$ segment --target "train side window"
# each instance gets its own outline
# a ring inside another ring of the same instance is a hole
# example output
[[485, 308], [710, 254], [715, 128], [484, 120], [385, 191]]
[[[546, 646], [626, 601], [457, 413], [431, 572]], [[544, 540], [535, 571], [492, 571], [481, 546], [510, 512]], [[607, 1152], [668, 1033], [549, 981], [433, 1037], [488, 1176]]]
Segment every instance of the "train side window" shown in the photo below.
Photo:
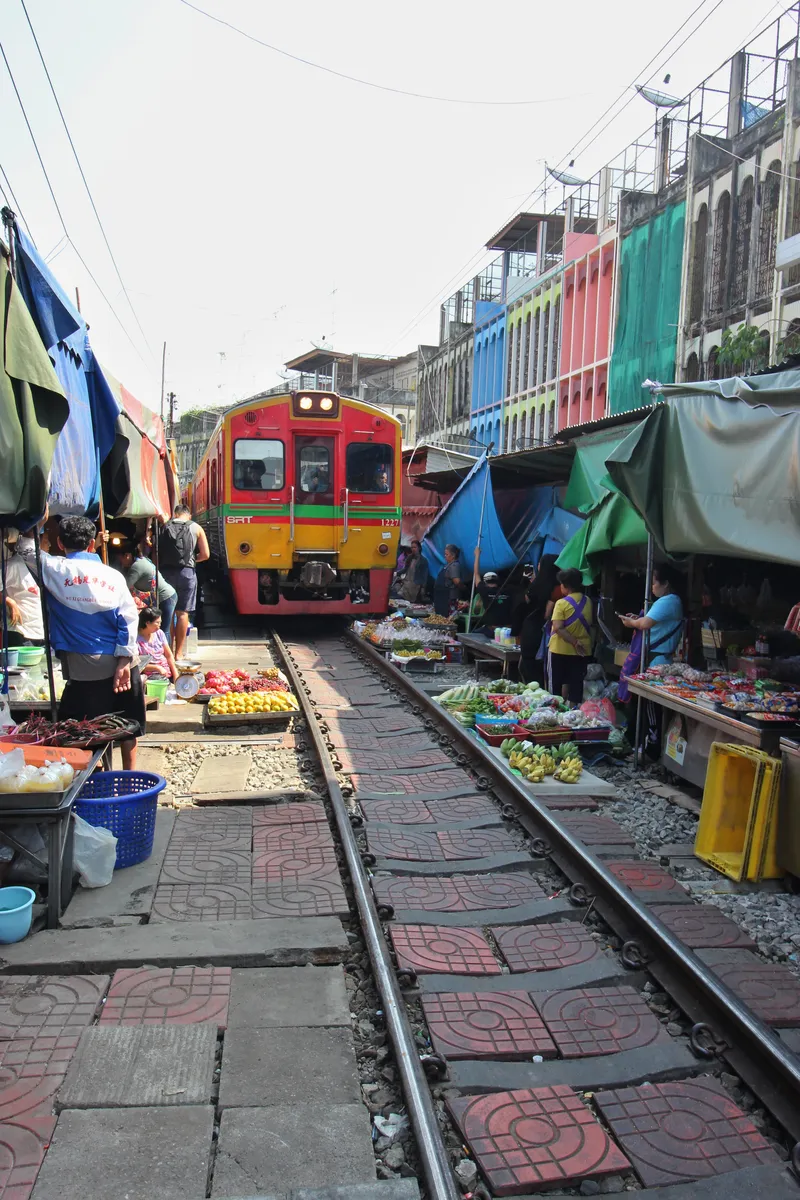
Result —
[[217, 487], [217, 463], [215, 459], [211, 465], [210, 496], [210, 502], [212, 507], [216, 506], [218, 502]]
[[346, 461], [347, 488], [353, 491], [363, 493], [389, 493], [392, 488], [393, 451], [390, 445], [372, 443], [352, 443], [347, 446]]
[[252, 491], [266, 491], [283, 489], [285, 481], [284, 448], [283, 441], [272, 439], [239, 439], [234, 444], [234, 487], [239, 490]]

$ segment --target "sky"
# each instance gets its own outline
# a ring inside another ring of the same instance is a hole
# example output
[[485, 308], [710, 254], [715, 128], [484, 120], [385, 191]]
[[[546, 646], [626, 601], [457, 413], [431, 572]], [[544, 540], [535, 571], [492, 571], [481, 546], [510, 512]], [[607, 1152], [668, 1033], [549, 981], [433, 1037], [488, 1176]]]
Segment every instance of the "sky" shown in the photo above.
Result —
[[[127, 292], [126, 297], [93, 214], [19, 0], [0, 0], [0, 34], [70, 237], [117, 315], [109, 307], [64, 234], [4, 65], [0, 59], [0, 161], [34, 241], [69, 294], [77, 287], [97, 358], [145, 404], [160, 407], [162, 344], [167, 342], [166, 387], [177, 395], [177, 411], [230, 403], [280, 382], [283, 362], [323, 342], [350, 353], [400, 355], [438, 339], [438, 305], [492, 257], [481, 248], [542, 183], [545, 163], [565, 160], [593, 121], [636, 79], [682, 96], [786, 6], [762, 0], [674, 0], [667, 8], [632, 0], [574, 0], [568, 7], [517, 0], [498, 5], [411, 0], [392, 6], [359, 0], [288, 5], [252, 0], [196, 0], [200, 7], [293, 54], [387, 87], [482, 103], [441, 103], [382, 91], [327, 74], [265, 49], [174, 0], [26, 0], [26, 5]], [[653, 109], [631, 92], [632, 102], [577, 158], [573, 171], [586, 179], [653, 123]], [[649, 68], [644, 66], [688, 17], [687, 26]], [[705, 17], [701, 30], [677, 48]]]

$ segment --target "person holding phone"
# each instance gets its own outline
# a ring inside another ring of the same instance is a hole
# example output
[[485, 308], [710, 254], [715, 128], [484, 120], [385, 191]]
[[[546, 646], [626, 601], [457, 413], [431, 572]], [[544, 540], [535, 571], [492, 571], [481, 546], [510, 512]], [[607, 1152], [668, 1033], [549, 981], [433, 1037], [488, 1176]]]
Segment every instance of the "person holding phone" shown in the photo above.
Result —
[[648, 656], [645, 667], [672, 662], [682, 636], [684, 615], [682, 602], [677, 590], [679, 577], [671, 568], [658, 564], [653, 570], [652, 593], [655, 598], [646, 615], [642, 614], [638, 616], [617, 614], [624, 627], [634, 630], [630, 651], [620, 671], [619, 699], [625, 703], [629, 698], [628, 680], [641, 670], [642, 641], [648, 630], [650, 635]]

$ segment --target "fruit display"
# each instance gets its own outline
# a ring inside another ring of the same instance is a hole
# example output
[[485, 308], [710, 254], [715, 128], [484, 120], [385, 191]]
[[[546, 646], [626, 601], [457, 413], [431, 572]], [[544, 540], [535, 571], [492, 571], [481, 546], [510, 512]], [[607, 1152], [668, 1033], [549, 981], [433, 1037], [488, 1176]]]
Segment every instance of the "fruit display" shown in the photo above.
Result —
[[441, 661], [445, 658], [442, 652], [429, 648], [393, 650], [392, 657], [403, 660], [416, 659], [424, 659], [428, 661]]
[[582, 761], [578, 755], [573, 755], [563, 759], [554, 772], [554, 779], [564, 783], [576, 783], [579, 779], [583, 770], [583, 766]]
[[289, 686], [288, 679], [276, 668], [272, 667], [264, 670], [260, 675], [253, 677], [245, 669], [237, 669], [233, 671], [213, 670], [205, 674], [204, 683], [198, 693], [198, 700], [205, 700], [215, 697], [235, 694], [288, 691]]
[[500, 745], [501, 754], [508, 759], [511, 768], [518, 771], [528, 782], [541, 783], [546, 776], [552, 776], [562, 782], [577, 782], [583, 769], [578, 749], [574, 742], [567, 742], [558, 747], [546, 747], [512, 737], [507, 739]]
[[209, 700], [208, 711], [210, 716], [225, 715], [246, 715], [258, 713], [283, 712], [299, 711], [298, 700], [289, 692], [284, 690], [274, 691], [238, 692], [230, 692], [214, 696]]

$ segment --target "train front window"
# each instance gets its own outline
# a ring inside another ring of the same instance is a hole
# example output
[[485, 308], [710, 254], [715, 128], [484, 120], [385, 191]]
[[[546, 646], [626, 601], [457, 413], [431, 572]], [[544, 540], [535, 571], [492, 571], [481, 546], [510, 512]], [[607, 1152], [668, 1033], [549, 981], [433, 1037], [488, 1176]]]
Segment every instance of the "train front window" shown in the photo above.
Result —
[[347, 447], [346, 464], [347, 486], [349, 490], [360, 493], [389, 493], [392, 488], [392, 477], [393, 455], [391, 446], [373, 443], [352, 443]]
[[302, 503], [330, 503], [333, 484], [331, 476], [331, 458], [332, 438], [297, 438], [297, 467], [296, 480], [298, 493], [302, 496]]
[[234, 487], [239, 490], [250, 491], [269, 491], [283, 489], [285, 481], [284, 448], [282, 441], [270, 439], [238, 439], [234, 445]]

